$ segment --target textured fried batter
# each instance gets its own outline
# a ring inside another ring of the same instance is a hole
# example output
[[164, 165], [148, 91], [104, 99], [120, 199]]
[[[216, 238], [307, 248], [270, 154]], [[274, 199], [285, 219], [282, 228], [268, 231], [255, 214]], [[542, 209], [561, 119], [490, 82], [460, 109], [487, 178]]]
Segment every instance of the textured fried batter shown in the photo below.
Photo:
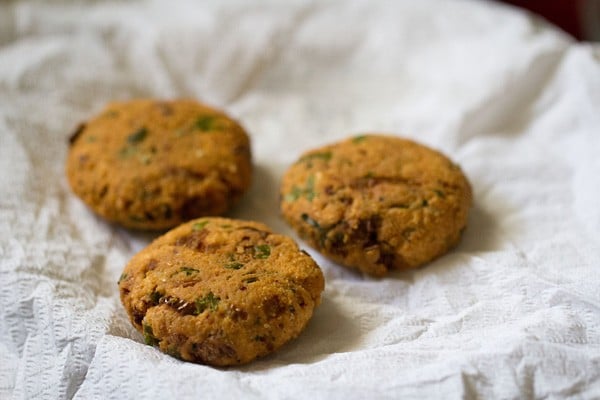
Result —
[[243, 364], [270, 353], [298, 335], [305, 327], [319, 302], [325, 284], [321, 270], [308, 254], [300, 250], [291, 238], [273, 233], [264, 224], [220, 218], [206, 218], [192, 221], [174, 229], [157, 239], [128, 263], [119, 282], [121, 300], [133, 324], [144, 336], [146, 343], [157, 347], [164, 352], [184, 360], [217, 366]]
[[472, 202], [472, 194], [469, 182], [459, 167], [440, 153], [412, 141], [396, 137], [380, 135], [362, 135], [305, 153], [284, 175], [280, 189], [282, 214], [286, 220], [310, 245], [338, 263], [375, 276], [385, 275], [388, 270], [415, 268], [445, 253], [458, 242], [467, 221], [468, 211]]
[[192, 100], [159, 101], [153, 100], [135, 100], [127, 102], [112, 103], [99, 115], [78, 127], [70, 141], [71, 145], [66, 166], [67, 177], [73, 191], [95, 212], [108, 220], [130, 228], [159, 230], [169, 228], [196, 217], [207, 215], [220, 215], [239, 199], [250, 185], [252, 169], [249, 138], [241, 126], [222, 112]]

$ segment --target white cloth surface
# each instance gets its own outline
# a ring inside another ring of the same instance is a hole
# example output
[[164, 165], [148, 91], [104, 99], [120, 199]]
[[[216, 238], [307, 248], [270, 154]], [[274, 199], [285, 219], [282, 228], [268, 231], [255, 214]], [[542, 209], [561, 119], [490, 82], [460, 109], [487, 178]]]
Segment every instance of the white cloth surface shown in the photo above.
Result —
[[[487, 1], [214, 1], [65, 2], [17, 1], [0, 4], [0, 399], [252, 398], [265, 399], [464, 398], [599, 398], [600, 390], [600, 47], [577, 43], [537, 19]], [[278, 214], [278, 182], [285, 169], [302, 151], [367, 130], [401, 134], [443, 151], [461, 165], [473, 184], [475, 202], [462, 243], [447, 255], [418, 270], [393, 273], [382, 279], [367, 278], [344, 269], [309, 250], [325, 271], [326, 285], [322, 303], [304, 333], [276, 353], [240, 368], [219, 369], [177, 361], [142, 343], [141, 336], [132, 328], [119, 301], [116, 282], [127, 260], [154, 237], [117, 228], [94, 216], [70, 191], [64, 175], [67, 139], [76, 124], [99, 111], [108, 100], [148, 97], [195, 97], [224, 108], [243, 123], [251, 134], [256, 167], [252, 189], [229, 216], [263, 221], [277, 231], [293, 235]]]

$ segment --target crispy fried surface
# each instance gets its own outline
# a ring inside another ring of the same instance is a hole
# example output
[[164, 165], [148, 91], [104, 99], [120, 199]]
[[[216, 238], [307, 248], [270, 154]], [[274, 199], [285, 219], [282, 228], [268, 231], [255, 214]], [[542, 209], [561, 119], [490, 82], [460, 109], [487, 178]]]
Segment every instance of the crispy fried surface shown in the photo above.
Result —
[[470, 184], [458, 166], [440, 153], [414, 142], [396, 137], [380, 135], [363, 135], [307, 152], [284, 174], [280, 190], [282, 216], [309, 244], [340, 264], [377, 276], [385, 275], [391, 269], [415, 268], [445, 253], [458, 242], [465, 226], [472, 199]]

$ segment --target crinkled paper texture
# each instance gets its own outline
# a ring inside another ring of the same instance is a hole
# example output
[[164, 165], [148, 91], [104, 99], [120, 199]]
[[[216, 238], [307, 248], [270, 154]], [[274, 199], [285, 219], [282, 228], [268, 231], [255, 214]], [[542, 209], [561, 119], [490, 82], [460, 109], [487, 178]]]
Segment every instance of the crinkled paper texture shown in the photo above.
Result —
[[[420, 398], [600, 398], [600, 48], [589, 44], [578, 44], [539, 20], [487, 1], [216, 1], [2, 2], [0, 10], [0, 398], [156, 399], [171, 398], [350, 399], [411, 397]], [[116, 282], [126, 261], [152, 239], [152, 235], [126, 231], [98, 219], [70, 192], [64, 173], [67, 139], [76, 124], [99, 111], [110, 99], [194, 97], [226, 109], [243, 123], [251, 134], [256, 167], [253, 188], [229, 216], [263, 221], [279, 232], [293, 234], [278, 215], [278, 182], [285, 169], [305, 150], [364, 131], [390, 132], [412, 138], [445, 152], [462, 166], [473, 184], [475, 202], [463, 240], [454, 251], [422, 268], [375, 280], [343, 269], [310, 250], [327, 276], [323, 301], [304, 333], [275, 354], [240, 368], [218, 369], [178, 361], [143, 344], [140, 335], [132, 328], [119, 301]]]

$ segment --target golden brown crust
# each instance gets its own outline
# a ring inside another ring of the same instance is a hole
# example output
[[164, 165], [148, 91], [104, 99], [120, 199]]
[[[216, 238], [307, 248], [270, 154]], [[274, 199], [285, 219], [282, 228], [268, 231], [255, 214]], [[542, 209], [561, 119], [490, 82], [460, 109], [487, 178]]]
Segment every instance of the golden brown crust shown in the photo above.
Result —
[[377, 276], [385, 275], [389, 269], [415, 268], [445, 253], [458, 242], [466, 223], [472, 197], [470, 185], [460, 168], [440, 153], [409, 140], [383, 135], [363, 135], [307, 152], [284, 175], [280, 189], [282, 214], [289, 224], [312, 246], [327, 256], [343, 265]]
[[218, 215], [224, 213], [249, 187], [252, 169], [249, 138], [241, 126], [222, 112], [192, 100], [159, 101], [151, 100], [135, 100], [109, 104], [101, 114], [78, 127], [70, 139], [70, 148], [66, 168], [67, 177], [74, 192], [98, 214], [109, 220], [130, 228], [159, 230], [172, 227], [192, 218], [205, 215]]
[[242, 364], [274, 351], [301, 332], [311, 317], [314, 309], [319, 304], [324, 285], [322, 272], [315, 262], [288, 237], [272, 233], [269, 228], [260, 223], [220, 218], [202, 218], [182, 225], [161, 236], [134, 257], [126, 266], [119, 282], [121, 300], [134, 326], [144, 334], [146, 343], [158, 346], [162, 351], [184, 360], [218, 366]]

